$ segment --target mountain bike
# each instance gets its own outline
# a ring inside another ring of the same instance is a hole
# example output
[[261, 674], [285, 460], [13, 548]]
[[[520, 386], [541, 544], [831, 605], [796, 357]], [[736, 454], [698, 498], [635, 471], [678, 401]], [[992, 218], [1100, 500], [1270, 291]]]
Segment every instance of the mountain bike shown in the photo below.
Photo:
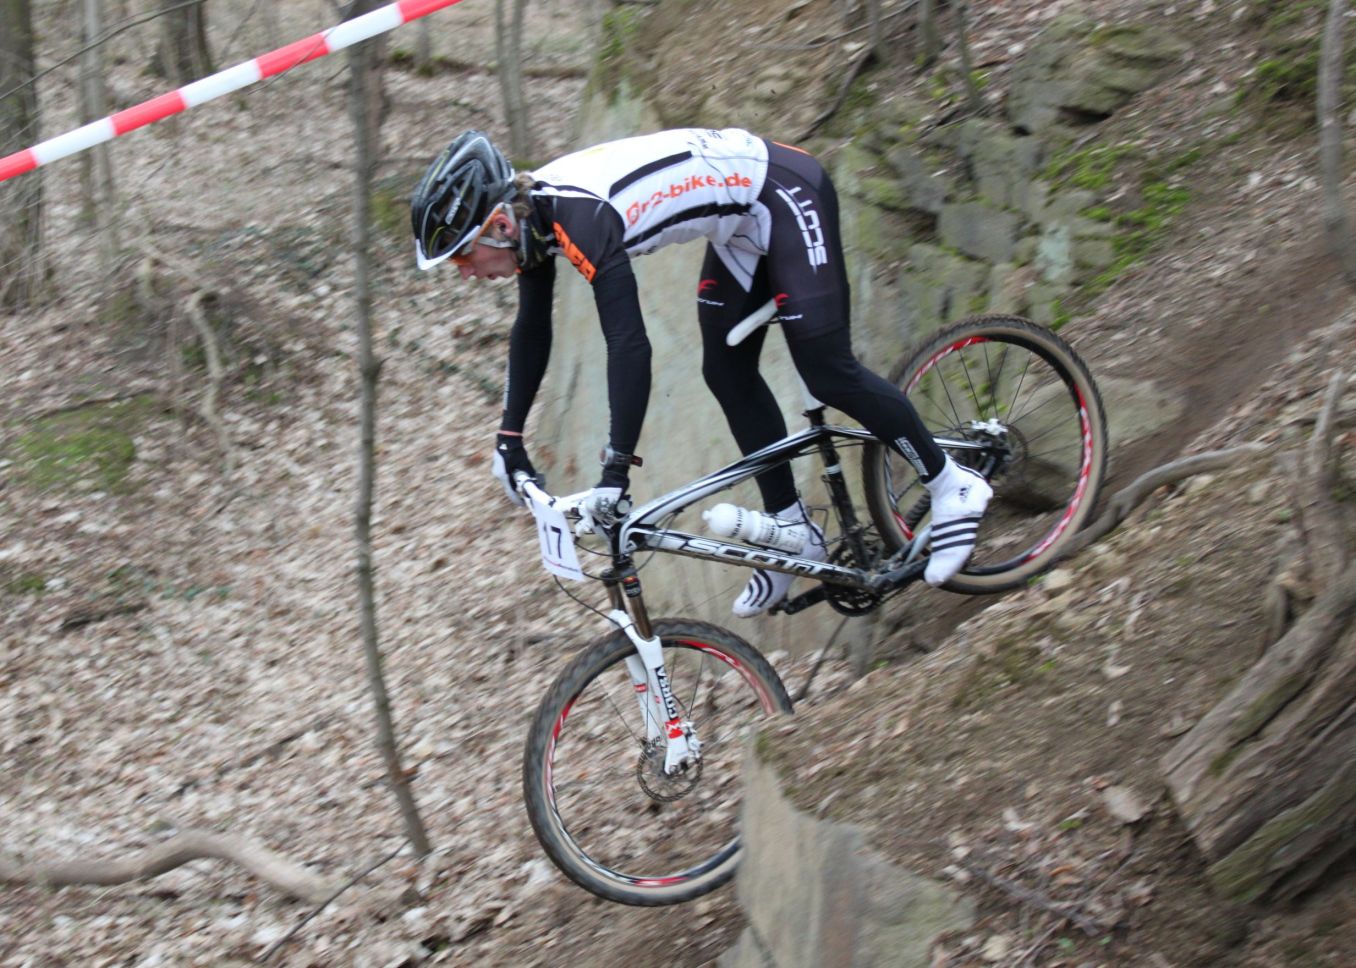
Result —
[[[517, 483], [537, 518], [542, 562], [558, 576], [597, 579], [607, 593], [611, 631], [576, 654], [548, 690], [531, 720], [522, 777], [530, 822], [549, 858], [572, 880], [600, 897], [627, 904], [660, 905], [693, 900], [732, 878], [741, 854], [737, 826], [745, 738], [772, 717], [792, 712], [792, 700], [777, 673], [757, 649], [739, 636], [714, 624], [681, 618], [649, 618], [635, 556], [652, 551], [796, 574], [815, 583], [774, 610], [789, 615], [821, 602], [848, 616], [869, 613], [920, 578], [927, 561], [929, 496], [904, 460], [861, 428], [827, 424], [823, 407], [810, 400], [807, 428], [617, 516], [596, 529], [604, 569], [586, 575], [573, 534], [586, 493], [554, 497], [522, 475]], [[944, 451], [989, 479], [996, 489], [970, 562], [944, 588], [969, 595], [1018, 587], [1051, 566], [1091, 513], [1107, 467], [1107, 433], [1101, 396], [1085, 364], [1059, 335], [1015, 316], [984, 316], [962, 321], [933, 335], [891, 371]], [[679, 515], [781, 463], [817, 460], [826, 500], [810, 510], [825, 532], [827, 558], [820, 562], [774, 547], [677, 530]], [[858, 450], [865, 515], [850, 495], [840, 451]]]

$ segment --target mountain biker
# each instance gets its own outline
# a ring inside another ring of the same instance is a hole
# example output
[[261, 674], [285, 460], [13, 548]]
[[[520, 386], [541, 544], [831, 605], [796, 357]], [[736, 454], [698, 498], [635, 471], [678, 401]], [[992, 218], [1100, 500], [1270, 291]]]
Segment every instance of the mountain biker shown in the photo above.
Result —
[[[836, 191], [822, 166], [809, 153], [738, 130], [680, 129], [609, 142], [562, 157], [533, 173], [518, 173], [484, 133], [467, 130], [434, 159], [411, 196], [411, 214], [418, 266], [426, 270], [450, 258], [465, 279], [518, 277], [519, 309], [511, 332], [501, 429], [497, 435], [493, 471], [512, 500], [521, 501], [510, 481], [518, 470], [536, 476], [524, 445], [523, 428], [548, 363], [556, 256], [564, 256], [591, 284], [606, 345], [610, 431], [600, 478], [585, 503], [592, 516], [606, 520], [627, 487], [650, 391], [650, 352], [630, 259], [674, 243], [705, 238], [707, 250], [696, 292], [705, 381], [719, 402], [741, 453], [748, 454], [787, 435], [782, 412], [757, 367], [766, 327], [731, 348], [724, 340], [733, 326], [773, 298], [794, 364], [813, 397], [843, 412], [905, 458], [931, 493], [933, 530], [925, 580], [940, 586], [968, 560], [992, 488], [979, 474], [956, 463], [938, 448], [902, 391], [861, 365], [852, 352], [849, 333], [849, 289], [841, 246]], [[790, 467], [783, 464], [756, 479], [766, 510], [791, 524], [809, 523], [811, 538], [801, 556], [824, 560], [822, 533], [805, 515]], [[786, 597], [793, 575], [756, 571], [732, 608], [737, 616], [758, 615]]]

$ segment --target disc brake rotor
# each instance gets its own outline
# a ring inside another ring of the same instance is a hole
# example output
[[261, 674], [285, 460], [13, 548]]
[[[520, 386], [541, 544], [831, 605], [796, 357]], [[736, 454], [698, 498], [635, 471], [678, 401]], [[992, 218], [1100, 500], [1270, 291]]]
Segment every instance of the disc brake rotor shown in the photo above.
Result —
[[682, 772], [672, 775], [665, 774], [664, 768], [667, 746], [666, 740], [661, 737], [648, 742], [642, 749], [636, 767], [637, 781], [648, 797], [659, 802], [672, 802], [687, 796], [697, 785], [701, 777], [702, 763], [700, 759]]

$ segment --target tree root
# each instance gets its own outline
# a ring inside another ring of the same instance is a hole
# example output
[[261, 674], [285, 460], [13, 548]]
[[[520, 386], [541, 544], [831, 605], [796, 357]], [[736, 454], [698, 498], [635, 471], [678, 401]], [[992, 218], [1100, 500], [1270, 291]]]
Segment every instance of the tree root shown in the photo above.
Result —
[[277, 939], [258, 959], [259, 963], [264, 963], [270, 960], [274, 954], [286, 945], [300, 932], [303, 927], [322, 912], [335, 900], [365, 877], [397, 856], [410, 841], [406, 838], [392, 852], [370, 864], [343, 884], [336, 887], [325, 897], [315, 902], [317, 906], [282, 936]]
[[1070, 544], [1065, 553], [1066, 558], [1073, 557], [1114, 530], [1154, 491], [1163, 486], [1197, 474], [1220, 470], [1247, 458], [1265, 453], [1270, 449], [1267, 444], [1256, 442], [1225, 449], [1201, 453], [1164, 464], [1143, 474], [1113, 496], [1103, 514], [1080, 532]]
[[211, 858], [232, 862], [287, 895], [317, 904], [332, 895], [333, 886], [329, 881], [259, 844], [242, 838], [198, 830], [185, 830], [163, 843], [143, 849], [126, 858], [106, 861], [84, 860], [30, 863], [13, 856], [0, 854], [0, 883], [27, 884], [49, 887], [88, 885], [116, 885], [153, 878], [198, 859]]

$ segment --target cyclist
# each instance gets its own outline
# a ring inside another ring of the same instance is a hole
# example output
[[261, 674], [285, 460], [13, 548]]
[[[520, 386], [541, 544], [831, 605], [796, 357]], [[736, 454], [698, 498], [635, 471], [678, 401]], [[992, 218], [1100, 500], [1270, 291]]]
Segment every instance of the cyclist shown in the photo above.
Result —
[[[744, 455], [786, 436], [786, 422], [757, 365], [767, 328], [761, 328], [732, 348], [724, 340], [733, 326], [772, 298], [795, 366], [813, 397], [847, 414], [908, 461], [931, 492], [933, 531], [925, 580], [938, 586], [955, 574], [968, 558], [992, 489], [979, 474], [954, 462], [937, 447], [903, 393], [855, 359], [849, 337], [849, 290], [839, 232], [837, 194], [821, 164], [803, 150], [760, 138], [742, 130], [680, 129], [609, 142], [562, 157], [533, 173], [517, 173], [485, 133], [465, 131], [434, 159], [412, 194], [411, 213], [418, 266], [424, 270], [451, 259], [465, 279], [518, 278], [519, 306], [510, 341], [502, 419], [492, 469], [512, 500], [520, 500], [509, 481], [518, 470], [537, 476], [524, 445], [523, 428], [548, 363], [556, 256], [564, 256], [591, 284], [606, 345], [610, 431], [600, 478], [585, 504], [590, 515], [606, 521], [626, 488], [650, 392], [650, 350], [630, 260], [673, 243], [706, 239], [706, 255], [696, 293], [705, 377]], [[821, 533], [806, 517], [789, 466], [762, 474], [757, 481], [766, 510], [791, 524], [808, 523], [813, 537], [801, 555], [821, 561], [825, 553]], [[732, 606], [737, 616], [758, 615], [786, 597], [793, 575], [757, 571]]]

